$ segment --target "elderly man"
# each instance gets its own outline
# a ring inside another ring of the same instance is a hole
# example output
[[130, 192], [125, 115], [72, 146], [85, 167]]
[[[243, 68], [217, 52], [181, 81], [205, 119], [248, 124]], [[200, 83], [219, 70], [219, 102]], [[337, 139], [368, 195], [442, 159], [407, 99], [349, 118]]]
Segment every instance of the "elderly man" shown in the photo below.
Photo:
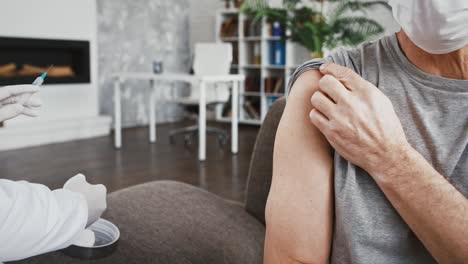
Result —
[[350, 50], [339, 49], [324, 60], [313, 60], [300, 67], [292, 78], [290, 95], [276, 137], [272, 186], [269, 194], [266, 211], [265, 263], [468, 263], [468, 98], [468, 0], [396, 0], [390, 2], [394, 16], [403, 30], [395, 34]]

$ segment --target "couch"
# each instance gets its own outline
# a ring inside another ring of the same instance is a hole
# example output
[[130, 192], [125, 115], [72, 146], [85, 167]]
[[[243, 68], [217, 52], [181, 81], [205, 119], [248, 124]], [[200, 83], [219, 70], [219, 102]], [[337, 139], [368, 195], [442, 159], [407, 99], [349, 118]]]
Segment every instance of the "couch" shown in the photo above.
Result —
[[199, 188], [182, 183], [170, 181], [159, 181], [138, 185], [109, 194], [107, 210], [104, 217], [117, 225], [121, 232], [118, 248], [114, 254], [106, 258], [89, 261], [82, 261], [68, 257], [60, 252], [55, 252], [16, 262], [26, 264], [63, 264], [86, 263], [106, 264], [135, 263], [143, 264], [148, 263], [262, 263], [265, 228], [264, 210], [271, 182], [274, 139], [277, 127], [285, 105], [285, 99], [279, 99], [274, 104], [266, 117], [257, 137], [251, 160], [244, 204], [226, 200]]

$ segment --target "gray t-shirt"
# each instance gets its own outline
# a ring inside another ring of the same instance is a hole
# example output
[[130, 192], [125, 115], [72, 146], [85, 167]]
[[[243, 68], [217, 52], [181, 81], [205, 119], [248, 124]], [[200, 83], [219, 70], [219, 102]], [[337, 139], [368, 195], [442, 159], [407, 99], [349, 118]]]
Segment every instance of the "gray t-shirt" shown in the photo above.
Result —
[[[352, 50], [338, 49], [325, 59], [350, 68], [377, 87], [391, 100], [405, 131], [408, 141], [419, 152], [467, 198], [468, 194], [468, 81], [443, 78], [425, 73], [412, 64], [401, 51], [395, 33], [377, 41], [365, 43]], [[399, 215], [371, 177], [365, 171], [349, 162], [335, 152], [334, 162], [335, 174], [334, 188], [335, 194], [335, 219], [331, 263], [435, 263], [434, 259]], [[319, 67], [325, 60], [312, 60], [299, 67], [291, 78], [290, 87], [301, 73]]]

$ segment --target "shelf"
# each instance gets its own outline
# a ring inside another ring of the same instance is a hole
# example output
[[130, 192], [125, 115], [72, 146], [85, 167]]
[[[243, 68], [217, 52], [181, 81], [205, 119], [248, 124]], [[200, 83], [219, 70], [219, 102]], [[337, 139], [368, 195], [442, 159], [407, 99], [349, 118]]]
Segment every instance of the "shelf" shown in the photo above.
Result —
[[240, 13], [239, 12], [239, 9], [235, 8], [232, 8], [228, 9], [224, 9], [219, 12], [222, 14], [227, 14], [231, 15]]
[[244, 36], [243, 39], [245, 41], [264, 41], [262, 40], [269, 41], [282, 40], [282, 37], [269, 37], [253, 36]]
[[[252, 17], [241, 13], [241, 10], [232, 8], [218, 10], [217, 15], [217, 26], [216, 31], [217, 41], [221, 41], [235, 45], [234, 53], [237, 62], [231, 66], [230, 71], [236, 73], [245, 75], [246, 79], [239, 92], [239, 102], [243, 104], [239, 106], [239, 123], [244, 124], [261, 125], [265, 116], [273, 103], [280, 97], [286, 97], [287, 85], [291, 78], [291, 74], [301, 65], [296, 65], [296, 60], [297, 55], [307, 58], [307, 54], [302, 55], [302, 50], [297, 49], [289, 38], [288, 31], [284, 30], [286, 34], [282, 34], [282, 36], [273, 36], [269, 23], [265, 20], [255, 23]], [[286, 65], [276, 65], [269, 62], [274, 62], [271, 57], [277, 42], [281, 42], [281, 49], [284, 49], [281, 60]], [[230, 122], [231, 118], [228, 116], [223, 117], [222, 115], [225, 111], [224, 106], [219, 105], [216, 110], [216, 120], [223, 122]], [[223, 23], [228, 19], [235, 21], [236, 29], [233, 25], [232, 30], [226, 31], [222, 31]], [[247, 103], [248, 101], [255, 111], [252, 111]], [[221, 32], [225, 32], [224, 38], [220, 36]]]
[[269, 36], [271, 37], [262, 38], [265, 40], [269, 41], [282, 40], [282, 37], [276, 36]]
[[249, 64], [248, 65], [244, 65], [243, 68], [250, 69], [261, 69], [261, 65]]
[[286, 95], [283, 93], [265, 93], [265, 96], [270, 97], [280, 97]]
[[241, 123], [255, 125], [260, 125], [262, 124], [262, 120], [258, 119], [248, 119], [242, 118], [239, 121], [239, 123]]
[[239, 40], [239, 38], [237, 37], [221, 37], [221, 40], [225, 42], [235, 42]]
[[259, 36], [247, 36], [242, 39], [245, 41], [260, 41], [263, 39]]
[[241, 92], [240, 95], [243, 96], [261, 96], [264, 94], [260, 92]]
[[218, 117], [216, 120], [216, 121], [225, 122], [227, 123], [228, 122], [230, 123], [231, 122], [231, 118], [229, 117]]
[[278, 70], [283, 70], [287, 68], [284, 66], [272, 65], [268, 65], [264, 67], [267, 69]]

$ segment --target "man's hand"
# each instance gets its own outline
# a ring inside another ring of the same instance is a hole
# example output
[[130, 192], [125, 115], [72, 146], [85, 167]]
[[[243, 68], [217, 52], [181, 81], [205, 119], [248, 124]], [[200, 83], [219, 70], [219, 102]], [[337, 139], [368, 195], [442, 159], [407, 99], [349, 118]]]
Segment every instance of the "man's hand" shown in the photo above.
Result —
[[310, 120], [326, 137], [330, 144], [346, 159], [369, 172], [377, 170], [384, 170], [396, 160], [401, 152], [406, 150], [409, 146], [400, 122], [389, 99], [377, 88], [350, 69], [332, 63], [322, 64], [320, 70], [324, 75], [319, 82], [320, 90], [314, 93], [311, 98], [313, 108], [310, 114]]

